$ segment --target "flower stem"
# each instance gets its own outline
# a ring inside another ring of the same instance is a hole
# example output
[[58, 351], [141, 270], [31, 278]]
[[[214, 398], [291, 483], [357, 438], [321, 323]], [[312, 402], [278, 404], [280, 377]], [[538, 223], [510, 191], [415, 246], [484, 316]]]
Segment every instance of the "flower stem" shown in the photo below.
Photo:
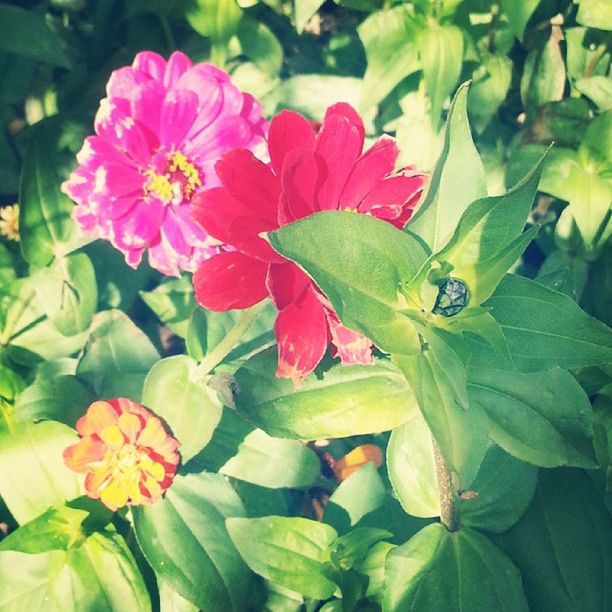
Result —
[[441, 521], [449, 531], [456, 531], [459, 527], [457, 514], [453, 494], [453, 488], [450, 473], [437, 442], [432, 434], [432, 442], [434, 454], [436, 472], [436, 476], [440, 501], [440, 517]]
[[205, 355], [198, 367], [199, 372], [203, 375], [212, 371], [233, 349], [263, 309], [265, 306], [265, 301], [261, 303], [243, 311], [243, 313], [221, 342], [214, 347], [209, 353]]

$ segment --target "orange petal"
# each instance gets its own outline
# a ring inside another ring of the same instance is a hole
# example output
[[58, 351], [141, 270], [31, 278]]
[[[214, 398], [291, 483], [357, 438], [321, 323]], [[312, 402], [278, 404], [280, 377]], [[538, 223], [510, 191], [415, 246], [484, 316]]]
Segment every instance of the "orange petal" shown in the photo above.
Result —
[[102, 442], [95, 440], [89, 435], [81, 440], [78, 444], [68, 447], [64, 451], [63, 455], [65, 464], [71, 469], [77, 472], [86, 472], [90, 463], [99, 461], [103, 459], [105, 454], [105, 446]]
[[105, 428], [116, 423], [118, 418], [118, 414], [110, 403], [103, 401], [96, 401], [90, 405], [85, 415], [77, 421], [76, 428], [79, 433], [84, 436], [99, 432]]
[[164, 429], [159, 419], [155, 417], [150, 417], [147, 421], [143, 429], [138, 436], [137, 443], [142, 446], [148, 446], [149, 448], [156, 449], [162, 447], [170, 437]]
[[88, 473], [85, 480], [85, 486], [88, 496], [92, 497], [96, 499], [100, 497], [100, 489], [111, 476], [111, 472], [107, 465], [106, 466], [96, 469], [95, 471]]
[[367, 444], [355, 448], [341, 459], [335, 462], [333, 469], [339, 481], [343, 481], [355, 471], [367, 463], [372, 462], [378, 467], [382, 466], [383, 457], [381, 449], [377, 445]]
[[118, 423], [120, 430], [127, 438], [130, 443], [134, 442], [138, 434], [142, 428], [142, 424], [141, 420], [137, 415], [130, 413], [124, 413], [119, 416]]

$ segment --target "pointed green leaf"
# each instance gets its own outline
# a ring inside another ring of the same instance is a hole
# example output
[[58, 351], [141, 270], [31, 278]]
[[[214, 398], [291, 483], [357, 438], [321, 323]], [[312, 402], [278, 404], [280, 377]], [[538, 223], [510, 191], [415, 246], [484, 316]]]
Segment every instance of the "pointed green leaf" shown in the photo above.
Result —
[[328, 548], [337, 537], [336, 531], [328, 525], [303, 518], [270, 516], [255, 519], [235, 518], [226, 520], [227, 527], [233, 542], [248, 565], [256, 573], [282, 586], [316, 599], [328, 599], [338, 587], [324, 575], [324, 564], [328, 559]]
[[475, 531], [464, 529], [450, 533], [442, 524], [432, 524], [422, 530], [405, 544], [390, 551], [386, 560], [386, 586], [383, 609], [388, 612], [402, 612], [408, 610], [426, 610], [430, 612], [446, 612], [450, 610], [497, 610], [505, 612], [527, 612], [528, 608], [521, 582], [521, 576], [508, 557], [485, 537]]
[[178, 476], [162, 500], [150, 506], [133, 507], [134, 526], [138, 542], [146, 558], [158, 576], [180, 595], [201, 609], [213, 612], [222, 611], [242, 612], [246, 607], [249, 582], [249, 572], [232, 543], [225, 527], [226, 517], [244, 516], [244, 509], [236, 493], [224, 477], [217, 474], [192, 474], [185, 476]]
[[510, 28], [517, 38], [522, 41], [526, 26], [530, 18], [539, 4], [541, 0], [501, 0], [501, 5], [510, 25]]
[[221, 419], [222, 405], [215, 391], [208, 386], [209, 376], [203, 375], [198, 369], [197, 362], [184, 355], [178, 355], [158, 361], [148, 373], [144, 382], [142, 397], [142, 403], [163, 419], [170, 427], [174, 436], [181, 444], [179, 450], [182, 462], [186, 462], [204, 447], [210, 440], [217, 425]]
[[432, 175], [428, 191], [418, 211], [407, 225], [406, 231], [417, 235], [425, 241], [434, 253], [444, 247], [451, 237], [463, 213], [472, 202], [487, 195], [484, 167], [472, 140], [466, 109], [468, 84], [463, 84], [459, 89], [451, 105], [446, 125], [444, 145], [441, 155]]
[[416, 333], [411, 321], [397, 312], [406, 302], [399, 292], [400, 285], [414, 276], [425, 259], [425, 253], [418, 240], [403, 233], [388, 223], [369, 216], [345, 212], [322, 212], [283, 227], [269, 236], [272, 246], [283, 255], [296, 262], [310, 274], [332, 302], [339, 317], [345, 325], [368, 336], [376, 345], [389, 352], [408, 353], [419, 349]]
[[316, 439], [328, 437], [342, 437], [390, 430], [407, 420], [416, 409], [414, 395], [402, 374], [393, 366], [379, 359], [375, 366], [333, 366], [319, 376], [308, 376], [296, 389], [290, 380], [275, 377], [277, 358], [275, 349], [269, 349], [248, 360], [236, 373], [237, 391], [234, 399], [239, 413], [271, 435], [279, 437], [306, 439]]
[[597, 612], [608, 609], [612, 601], [612, 582], [608, 579], [612, 572], [612, 523], [608, 512], [587, 475], [580, 470], [541, 470], [537, 490], [531, 505], [518, 524], [501, 536], [500, 540], [505, 550], [521, 572], [530, 610]]
[[502, 327], [512, 359], [518, 368], [524, 371], [537, 371], [558, 366], [566, 368], [576, 368], [612, 362], [612, 331], [604, 324], [585, 313], [572, 299], [529, 279], [513, 275], [507, 275], [498, 286], [495, 293], [484, 305], [492, 308], [492, 314]]
[[440, 447], [443, 456], [450, 468], [458, 474], [462, 488], [467, 488], [476, 475], [485, 452], [488, 436], [486, 417], [480, 405], [468, 405], [465, 369], [457, 355], [447, 344], [436, 335], [428, 333], [427, 340], [428, 344], [420, 354], [414, 356], [394, 355], [394, 360], [404, 373], [415, 393], [420, 410]]
[[14, 431], [0, 434], [0, 495], [17, 521], [23, 523], [30, 521], [53, 505], [84, 495], [83, 476], [66, 468], [63, 459], [63, 452], [65, 448], [78, 442], [78, 437], [75, 431], [65, 425], [52, 421], [23, 425]]
[[526, 373], [471, 368], [469, 372], [468, 389], [471, 405], [480, 407], [488, 415], [491, 438], [509, 453], [521, 459], [542, 467], [575, 466], [591, 468], [596, 467], [592, 440], [593, 430], [592, 410], [587, 395], [576, 381], [567, 371], [557, 368], [542, 372]]
[[62, 245], [68, 241], [76, 226], [70, 217], [73, 205], [69, 198], [60, 192], [60, 178], [54, 162], [55, 156], [50, 144], [50, 124], [42, 121], [35, 129], [32, 139], [25, 156], [20, 185], [20, 225], [21, 251], [28, 263], [38, 266], [46, 266], [59, 252]]
[[88, 328], [96, 311], [98, 299], [95, 271], [90, 259], [83, 253], [73, 253], [56, 260], [50, 268], [43, 268], [33, 275], [33, 283], [38, 299], [43, 310], [59, 331], [66, 336], [71, 336], [84, 331]]

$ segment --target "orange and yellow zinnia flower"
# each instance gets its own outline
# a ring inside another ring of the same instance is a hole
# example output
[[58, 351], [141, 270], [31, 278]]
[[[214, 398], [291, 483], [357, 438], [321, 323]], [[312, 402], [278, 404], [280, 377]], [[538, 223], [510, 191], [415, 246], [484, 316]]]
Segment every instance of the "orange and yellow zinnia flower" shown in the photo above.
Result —
[[85, 485], [87, 495], [95, 499], [99, 499], [109, 508], [114, 511], [126, 505], [150, 504], [160, 499], [165, 490], [171, 485], [179, 462], [179, 442], [169, 435], [161, 420], [144, 407], [125, 398], [93, 402], [75, 426], [82, 438], [78, 443], [65, 449], [64, 460], [67, 466], [74, 471], [86, 474]]

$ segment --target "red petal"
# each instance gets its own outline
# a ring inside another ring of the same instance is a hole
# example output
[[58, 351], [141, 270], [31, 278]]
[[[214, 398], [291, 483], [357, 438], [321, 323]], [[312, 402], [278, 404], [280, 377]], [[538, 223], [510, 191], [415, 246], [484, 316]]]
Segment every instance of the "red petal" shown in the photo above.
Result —
[[268, 294], [265, 282], [268, 268], [267, 264], [238, 252], [234, 251], [221, 253], [205, 261], [193, 275], [193, 282], [197, 301], [204, 307], [214, 311], [223, 311], [248, 308], [264, 299]]
[[369, 192], [387, 175], [393, 171], [399, 151], [393, 139], [384, 136], [365, 152], [356, 162], [342, 192], [340, 199], [340, 208], [356, 208]]
[[277, 176], [281, 175], [283, 165], [285, 158], [290, 151], [296, 148], [313, 149], [315, 136], [313, 128], [307, 120], [296, 112], [290, 111], [282, 111], [273, 118], [270, 125], [268, 136], [268, 148], [272, 166]]
[[329, 341], [327, 320], [324, 308], [318, 298], [314, 289], [310, 287], [299, 301], [289, 304], [278, 316], [275, 323], [275, 333], [278, 344], [278, 364], [276, 375], [285, 378], [289, 378], [296, 384], [315, 368], [322, 358], [326, 350]]
[[405, 176], [400, 175], [387, 178], [380, 182], [370, 191], [357, 210], [362, 213], [367, 213], [380, 219], [388, 221], [394, 225], [401, 228], [410, 217], [423, 191], [424, 179], [423, 175]]
[[236, 199], [224, 188], [218, 187], [198, 193], [192, 200], [193, 208], [193, 217], [210, 235], [234, 247], [248, 255], [269, 262], [285, 262], [259, 234], [276, 229], [276, 225], [255, 214]]
[[282, 225], [313, 214], [317, 209], [315, 205], [315, 191], [319, 177], [319, 166], [312, 152], [305, 149], [295, 149], [287, 154], [285, 161], [281, 178], [282, 192], [280, 203], [279, 220]]
[[278, 208], [278, 203], [280, 192], [280, 181], [272, 172], [268, 166], [256, 158], [250, 151], [242, 149], [234, 149], [222, 157], [215, 167], [217, 173], [227, 191], [242, 204], [253, 212], [269, 221], [273, 225], [277, 224]]
[[316, 151], [317, 157], [321, 162], [321, 176], [323, 180], [317, 195], [319, 210], [333, 210], [338, 209], [341, 194], [349, 176], [362, 150], [363, 144], [363, 125], [354, 123], [354, 118], [339, 112], [333, 112], [329, 109], [317, 138]]
[[293, 263], [287, 263], [283, 264], [272, 264], [269, 268], [267, 280], [267, 286], [275, 304], [278, 309], [282, 310], [292, 302], [296, 302], [300, 299], [304, 292], [312, 283], [308, 276], [303, 272]]
[[349, 104], [344, 102], [340, 102], [328, 107], [324, 121], [330, 116], [335, 115], [339, 115], [347, 118], [352, 125], [358, 130], [361, 136], [362, 148], [365, 135], [365, 130], [362, 119], [355, 109]]

